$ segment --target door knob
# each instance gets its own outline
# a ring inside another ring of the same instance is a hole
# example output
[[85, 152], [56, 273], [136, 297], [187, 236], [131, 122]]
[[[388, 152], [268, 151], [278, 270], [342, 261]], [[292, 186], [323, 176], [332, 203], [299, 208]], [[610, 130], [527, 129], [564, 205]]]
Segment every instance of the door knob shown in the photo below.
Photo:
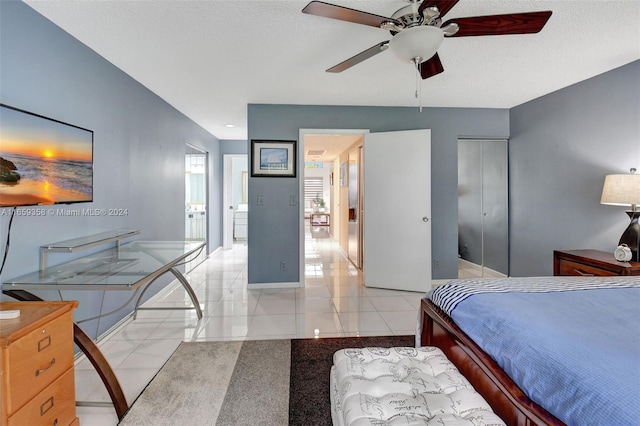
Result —
[[422, 218], [423, 222], [428, 222], [429, 220], [429, 218], [425, 216], [425, 217]]

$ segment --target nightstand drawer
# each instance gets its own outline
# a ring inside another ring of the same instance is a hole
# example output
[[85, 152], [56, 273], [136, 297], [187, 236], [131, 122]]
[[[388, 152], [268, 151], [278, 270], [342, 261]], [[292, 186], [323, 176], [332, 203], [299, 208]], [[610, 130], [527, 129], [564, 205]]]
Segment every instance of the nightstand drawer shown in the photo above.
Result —
[[73, 368], [69, 368], [66, 372], [14, 414], [9, 417], [7, 426], [42, 425], [52, 425], [63, 426], [70, 425], [76, 419], [75, 408], [74, 372]]
[[562, 259], [559, 263], [559, 269], [560, 275], [567, 276], [613, 276], [620, 275], [613, 272], [602, 269], [592, 266], [584, 264]]
[[40, 327], [12, 343], [7, 349], [8, 371], [6, 371], [8, 387], [6, 396], [8, 412], [11, 413], [18, 409], [47, 386], [64, 372], [73, 366], [73, 341], [72, 312], [67, 312], [45, 325]]
[[575, 250], [554, 251], [554, 275], [587, 276], [636, 276], [640, 275], [640, 262], [620, 262], [615, 259], [612, 253], [589, 249], [579, 249]]

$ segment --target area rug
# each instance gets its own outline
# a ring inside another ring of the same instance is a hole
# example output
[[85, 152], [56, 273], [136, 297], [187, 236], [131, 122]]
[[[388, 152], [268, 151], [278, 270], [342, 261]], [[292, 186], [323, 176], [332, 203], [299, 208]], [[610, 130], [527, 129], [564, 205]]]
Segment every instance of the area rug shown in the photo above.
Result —
[[125, 426], [218, 425], [286, 425], [288, 421], [288, 407], [290, 352], [290, 340], [265, 340], [261, 341], [203, 342], [182, 342], [162, 368], [132, 405], [120, 424]]
[[329, 376], [333, 353], [341, 348], [374, 346], [389, 347], [414, 345], [414, 336], [383, 336], [373, 337], [273, 340], [216, 342], [183, 342], [134, 403], [120, 424], [125, 426], [202, 425], [257, 425], [274, 426], [297, 425], [331, 425], [329, 386]]
[[329, 379], [331, 367], [333, 363], [333, 355], [336, 351], [346, 348], [415, 346], [415, 336], [387, 336], [340, 338], [306, 339], [295, 339], [291, 341], [291, 363], [289, 401], [289, 424], [303, 426], [309, 425], [318, 426], [332, 426]]

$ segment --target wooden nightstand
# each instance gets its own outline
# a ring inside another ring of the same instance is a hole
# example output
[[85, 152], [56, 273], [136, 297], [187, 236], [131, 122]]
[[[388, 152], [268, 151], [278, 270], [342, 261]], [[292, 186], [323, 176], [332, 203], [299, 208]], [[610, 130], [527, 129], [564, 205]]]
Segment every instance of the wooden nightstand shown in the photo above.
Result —
[[54, 425], [63, 426], [80, 424], [76, 416], [75, 395], [73, 332], [73, 323], [72, 310], [77, 306], [77, 302], [9, 302], [0, 304], [0, 310], [20, 310], [20, 316], [16, 319], [0, 319], [0, 387], [2, 398], [0, 402], [0, 425]]
[[583, 250], [554, 251], [554, 275], [571, 276], [640, 276], [640, 262], [620, 262], [615, 259], [612, 253], [596, 250], [587, 249]]

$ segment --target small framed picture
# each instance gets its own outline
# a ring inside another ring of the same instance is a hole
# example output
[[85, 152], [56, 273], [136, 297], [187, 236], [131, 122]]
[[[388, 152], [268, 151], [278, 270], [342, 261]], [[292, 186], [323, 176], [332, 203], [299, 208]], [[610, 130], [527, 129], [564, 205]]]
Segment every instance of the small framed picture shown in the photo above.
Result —
[[251, 164], [251, 177], [296, 177], [296, 141], [283, 141], [251, 140], [251, 153], [252, 157]]

